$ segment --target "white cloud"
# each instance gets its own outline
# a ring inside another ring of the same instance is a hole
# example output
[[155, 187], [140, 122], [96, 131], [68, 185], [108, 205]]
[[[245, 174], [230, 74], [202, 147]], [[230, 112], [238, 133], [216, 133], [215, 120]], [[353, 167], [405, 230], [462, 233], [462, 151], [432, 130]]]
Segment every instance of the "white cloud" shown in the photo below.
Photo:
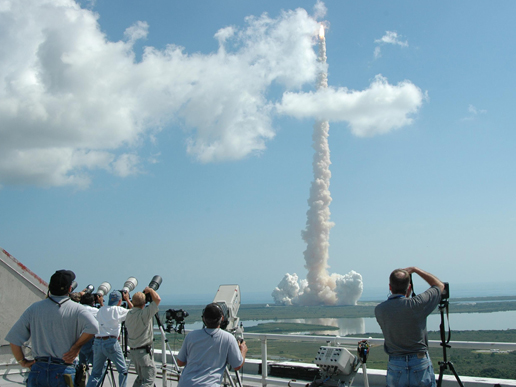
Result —
[[[385, 35], [380, 38], [375, 40], [375, 43], [382, 45], [387, 44], [398, 45], [402, 47], [408, 47], [408, 41], [402, 41], [400, 40], [401, 36], [402, 35], [398, 36], [397, 32], [391, 31], [386, 31]], [[374, 55], [375, 59], [381, 57], [381, 47], [377, 46], [374, 51]]]
[[394, 85], [389, 84], [386, 78], [378, 74], [367, 90], [361, 91], [349, 90], [345, 88], [336, 89], [330, 88], [308, 93], [285, 93], [282, 102], [276, 106], [279, 113], [289, 115], [297, 118], [314, 117], [336, 122], [341, 121], [346, 121], [355, 135], [363, 137], [386, 133], [412, 123], [411, 115], [417, 112], [421, 106], [425, 96], [419, 88], [409, 81], [404, 81]]
[[486, 114], [487, 112], [487, 110], [483, 109], [477, 109], [474, 105], [470, 104], [468, 107], [468, 111], [469, 115], [465, 117], [462, 118], [461, 121], [471, 121], [475, 119], [479, 114]]
[[[141, 145], [149, 142], [159, 146], [158, 133], [170, 123], [179, 123], [188, 131], [187, 152], [201, 162], [236, 160], [251, 154], [262, 152], [275, 134], [272, 124], [274, 102], [266, 98], [268, 89], [273, 83], [289, 90], [298, 90], [305, 85], [313, 83], [320, 68], [314, 50], [314, 36], [318, 31], [318, 21], [301, 9], [284, 12], [274, 19], [267, 16], [247, 17], [245, 28], [223, 27], [215, 36], [220, 46], [218, 52], [207, 54], [188, 54], [185, 49], [171, 44], [162, 50], [146, 46], [141, 61], [136, 61], [133, 46], [137, 40], [146, 38], [149, 30], [147, 22], [139, 21], [125, 30], [125, 41], [110, 42], [99, 26], [97, 14], [82, 8], [72, 0], [3, 0], [0, 19], [0, 184], [31, 184], [45, 186], [74, 185], [83, 188], [89, 186], [91, 170], [101, 169], [119, 176], [126, 176], [143, 171], [142, 162], [152, 162], [156, 158], [138, 155]], [[360, 131], [373, 124], [349, 107], [350, 123]], [[318, 1], [315, 7], [316, 16], [321, 17], [325, 11], [324, 3]], [[284, 103], [295, 96], [292, 91], [284, 97]], [[408, 122], [398, 118], [395, 123], [402, 125]], [[309, 107], [317, 115], [320, 107]], [[411, 84], [407, 83], [402, 89], [407, 92]], [[343, 96], [342, 91], [334, 90], [336, 96]], [[383, 119], [376, 118], [384, 128]], [[303, 93], [298, 98], [308, 98]]]

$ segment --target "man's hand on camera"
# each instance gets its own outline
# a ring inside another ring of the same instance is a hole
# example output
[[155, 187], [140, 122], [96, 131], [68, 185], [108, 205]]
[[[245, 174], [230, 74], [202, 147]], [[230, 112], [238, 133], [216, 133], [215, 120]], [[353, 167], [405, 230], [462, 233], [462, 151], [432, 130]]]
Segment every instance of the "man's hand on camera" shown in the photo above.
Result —
[[243, 342], [239, 343], [239, 348], [242, 354], [245, 356], [246, 352], [247, 354], [248, 349], [246, 344], [245, 341], [241, 341]]
[[122, 293], [123, 298], [125, 301], [129, 301], [129, 292], [125, 291], [123, 292]]

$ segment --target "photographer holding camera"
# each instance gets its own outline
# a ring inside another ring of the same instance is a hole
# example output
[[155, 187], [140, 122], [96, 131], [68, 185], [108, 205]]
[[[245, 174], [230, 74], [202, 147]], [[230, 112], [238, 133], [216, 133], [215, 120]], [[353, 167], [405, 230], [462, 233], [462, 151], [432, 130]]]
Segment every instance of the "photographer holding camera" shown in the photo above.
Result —
[[[153, 319], [159, 309], [158, 306], [161, 299], [155, 290], [148, 286], [142, 292], [137, 292], [132, 296], [133, 307], [127, 316], [125, 324], [127, 331], [128, 344], [130, 347], [130, 358], [134, 365], [138, 376], [132, 386], [150, 387], [154, 386], [154, 381], [156, 377], [156, 370], [152, 356], [152, 346], [154, 337], [153, 330]], [[150, 295], [151, 301], [149, 305], [145, 307], [147, 294]]]
[[[440, 302], [445, 286], [437, 277], [416, 267], [409, 267], [405, 269], [396, 269], [391, 273], [389, 286], [391, 294], [387, 300], [376, 306], [375, 315], [384, 335], [384, 350], [389, 356], [387, 375], [387, 386], [397, 387], [406, 386], [436, 386], [435, 376], [432, 364], [427, 350], [428, 346], [428, 338], [426, 326], [427, 316], [432, 313]], [[429, 289], [419, 295], [408, 298], [412, 291], [411, 276], [414, 272], [430, 285]]]
[[[96, 318], [99, 324], [99, 333], [95, 338], [93, 346], [93, 365], [92, 372], [87, 385], [89, 387], [95, 387], [100, 383], [102, 376], [106, 360], [110, 359], [117, 369], [119, 376], [119, 387], [125, 387], [126, 383], [128, 369], [125, 360], [121, 347], [118, 341], [122, 322], [126, 320], [128, 312], [133, 306], [129, 298], [129, 293], [116, 290], [109, 294], [108, 306], [104, 306], [99, 309], [97, 313]], [[127, 303], [128, 310], [121, 306], [122, 302], [122, 297]]]
[[[58, 386], [73, 386], [76, 370], [73, 362], [83, 345], [93, 337], [98, 331], [98, 324], [92, 314], [79, 304], [69, 300], [69, 294], [72, 289], [72, 282], [75, 278], [75, 274], [68, 270], [57, 270], [50, 279], [48, 297], [31, 305], [14, 325], [9, 332], [5, 339], [10, 342], [12, 353], [19, 364], [30, 369], [27, 386], [53, 387]], [[32, 352], [34, 359], [30, 361], [25, 358], [22, 348], [29, 339], [31, 340]]]
[[202, 317], [205, 328], [191, 332], [187, 335], [177, 356], [177, 365], [185, 367], [178, 382], [178, 387], [201, 386], [209, 387], [221, 384], [224, 371], [227, 363], [231, 365], [235, 371], [239, 370], [244, 365], [247, 348], [245, 341], [238, 343], [235, 337], [230, 333], [220, 328], [225, 316], [220, 306], [216, 303], [211, 303], [204, 308]]

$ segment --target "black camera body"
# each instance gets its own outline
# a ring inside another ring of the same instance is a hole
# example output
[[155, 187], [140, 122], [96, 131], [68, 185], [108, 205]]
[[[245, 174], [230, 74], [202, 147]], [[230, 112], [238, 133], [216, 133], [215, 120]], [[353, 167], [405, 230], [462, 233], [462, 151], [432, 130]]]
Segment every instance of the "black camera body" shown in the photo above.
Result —
[[448, 282], [443, 282], [444, 286], [444, 290], [442, 291], [441, 296], [440, 302], [443, 303], [447, 302], [449, 298], [450, 295], [449, 284]]
[[171, 309], [170, 309], [166, 311], [166, 320], [168, 321], [172, 321], [173, 319], [176, 323], [180, 323], [183, 322], [185, 318], [189, 316], [188, 312], [182, 309], [177, 310]]
[[[174, 331], [180, 334], [184, 333], [185, 318], [189, 316], [188, 312], [182, 309], [176, 310], [171, 309], [167, 310], [165, 315], [167, 327], [165, 331], [170, 332]], [[175, 327], [173, 326], [175, 322]]]

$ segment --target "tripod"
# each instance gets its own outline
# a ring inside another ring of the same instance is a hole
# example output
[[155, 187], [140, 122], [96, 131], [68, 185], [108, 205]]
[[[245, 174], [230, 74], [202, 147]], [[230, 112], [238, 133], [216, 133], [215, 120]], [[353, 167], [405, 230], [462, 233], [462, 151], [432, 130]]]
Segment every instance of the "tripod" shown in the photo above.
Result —
[[164, 386], [166, 386], [167, 374], [167, 347], [170, 352], [171, 357], [175, 367], [175, 371], [178, 376], [180, 373], [179, 368], [177, 362], [169, 345], [165, 330], [157, 312], [155, 316], [162, 338], [162, 378], [164, 382]]
[[437, 382], [437, 387], [441, 387], [444, 370], [449, 368], [454, 375], [460, 387], [464, 387], [452, 363], [447, 360], [447, 354], [446, 349], [452, 347], [448, 344], [450, 340], [450, 330], [448, 335], [448, 339], [445, 338], [445, 331], [444, 312], [445, 308], [448, 316], [448, 310], [449, 300], [441, 300], [439, 305], [439, 309], [441, 318], [440, 329], [441, 345], [443, 349], [443, 361], [439, 363], [440, 368], [438, 381]]
[[107, 361], [107, 365], [105, 367], [101, 381], [100, 386], [103, 386], [105, 378], [108, 373], [108, 370], [110, 373], [110, 378], [111, 376], [110, 382], [111, 380], [111, 386], [116, 386], [115, 378], [111, 362], [111, 361], [108, 357]]

